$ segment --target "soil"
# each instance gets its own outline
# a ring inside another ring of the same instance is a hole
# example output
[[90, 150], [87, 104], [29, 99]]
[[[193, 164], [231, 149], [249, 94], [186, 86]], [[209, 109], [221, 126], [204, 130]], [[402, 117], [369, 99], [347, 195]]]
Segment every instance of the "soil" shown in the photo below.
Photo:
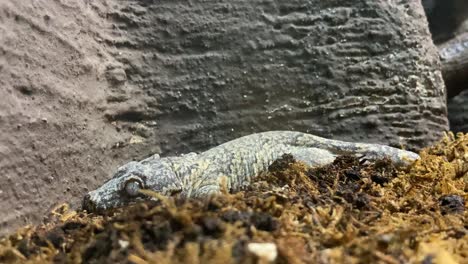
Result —
[[[116, 209], [97, 215], [71, 210], [65, 205], [56, 208], [46, 224], [34, 227], [26, 227], [0, 241], [0, 262], [5, 263], [66, 263], [275, 263], [468, 263], [468, 209], [468, 135], [448, 134], [441, 143], [422, 152], [420, 160], [404, 170], [397, 170], [389, 160], [368, 161], [348, 156], [338, 157], [333, 164], [313, 169], [295, 161], [291, 155], [285, 155], [275, 163], [250, 186], [235, 195], [227, 193], [205, 200], [182, 200], [176, 196], [164, 197], [149, 191], [143, 192], [156, 200]], [[264, 251], [254, 250], [252, 244], [259, 242]]]
[[250, 0], [205, 2], [168, 1], [121, 1], [45, 0], [27, 1], [5, 0], [0, 2], [0, 127], [0, 231], [4, 234], [16, 227], [41, 221], [45, 213], [60, 203], [68, 201], [74, 209], [88, 190], [93, 189], [109, 178], [119, 165], [157, 153], [168, 155], [201, 150], [252, 132], [282, 129], [303, 131], [335, 139], [375, 142], [418, 149], [437, 140], [448, 127], [444, 85], [440, 74], [437, 50], [431, 42], [422, 7], [418, 1], [409, 0], [399, 1], [328, 1], [316, 0], [276, 1]]

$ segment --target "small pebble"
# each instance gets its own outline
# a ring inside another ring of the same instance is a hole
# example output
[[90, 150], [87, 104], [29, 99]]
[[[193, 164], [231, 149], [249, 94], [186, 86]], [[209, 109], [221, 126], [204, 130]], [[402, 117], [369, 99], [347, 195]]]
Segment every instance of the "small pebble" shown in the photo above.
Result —
[[129, 242], [124, 240], [118, 240], [119, 245], [122, 249], [126, 249], [129, 245]]
[[276, 244], [272, 243], [249, 243], [247, 246], [248, 251], [254, 255], [262, 259], [272, 262], [277, 258], [278, 253]]

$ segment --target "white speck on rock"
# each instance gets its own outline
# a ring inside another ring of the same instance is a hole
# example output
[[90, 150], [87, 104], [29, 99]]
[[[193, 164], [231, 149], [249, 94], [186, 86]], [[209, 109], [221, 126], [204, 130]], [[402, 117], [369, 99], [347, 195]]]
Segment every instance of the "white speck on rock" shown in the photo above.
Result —
[[248, 251], [254, 255], [260, 258], [271, 262], [274, 261], [277, 257], [278, 253], [276, 244], [272, 243], [249, 243], [247, 246]]
[[143, 137], [134, 135], [130, 138], [129, 143], [130, 144], [139, 144], [144, 142], [146, 140]]
[[118, 240], [118, 242], [119, 244], [122, 249], [126, 249], [129, 245], [129, 242], [124, 240]]

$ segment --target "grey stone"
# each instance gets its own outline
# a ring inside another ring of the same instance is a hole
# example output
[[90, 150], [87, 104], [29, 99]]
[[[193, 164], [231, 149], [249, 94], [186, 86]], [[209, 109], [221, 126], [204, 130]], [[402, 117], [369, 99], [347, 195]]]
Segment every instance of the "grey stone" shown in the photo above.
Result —
[[448, 108], [450, 112], [450, 122], [451, 130], [455, 132], [468, 132], [468, 89], [458, 95], [448, 100]]

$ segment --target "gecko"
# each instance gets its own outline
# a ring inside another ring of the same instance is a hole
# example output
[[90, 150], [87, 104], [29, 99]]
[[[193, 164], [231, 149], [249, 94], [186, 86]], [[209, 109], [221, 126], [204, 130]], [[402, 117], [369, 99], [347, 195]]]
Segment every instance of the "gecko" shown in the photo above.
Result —
[[114, 175], [101, 186], [85, 195], [82, 205], [83, 209], [90, 211], [99, 211], [122, 206], [135, 201], [147, 199], [140, 193], [140, 189], [148, 189], [167, 196], [177, 193], [187, 198], [201, 198], [221, 193], [223, 183], [228, 189], [234, 192], [251, 183], [256, 176], [267, 170], [270, 165], [284, 154], [291, 154], [295, 159], [313, 167], [332, 163], [337, 156], [344, 155], [364, 156], [368, 161], [387, 157], [398, 167], [406, 166], [420, 157], [416, 153], [384, 145], [367, 143], [357, 143], [328, 139], [306, 133], [291, 131], [269, 131], [244, 136], [225, 143], [200, 153], [190, 153], [178, 156], [161, 157], [157, 154], [140, 161], [132, 161], [118, 168]]

